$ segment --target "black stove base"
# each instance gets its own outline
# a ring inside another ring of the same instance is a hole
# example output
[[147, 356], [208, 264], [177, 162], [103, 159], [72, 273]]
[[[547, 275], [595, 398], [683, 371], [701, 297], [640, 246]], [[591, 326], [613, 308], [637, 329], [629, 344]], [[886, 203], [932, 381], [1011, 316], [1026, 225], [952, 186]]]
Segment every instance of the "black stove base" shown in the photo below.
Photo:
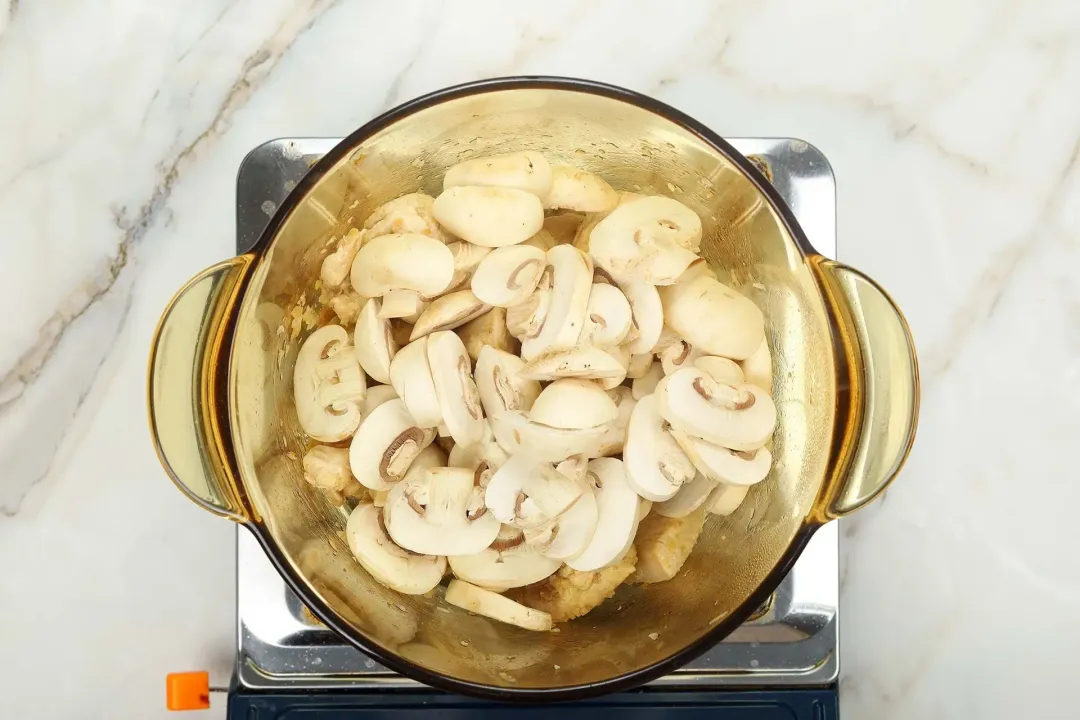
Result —
[[835, 720], [839, 718], [837, 687], [805, 689], [706, 691], [663, 691], [643, 690], [618, 694], [577, 702], [530, 705], [506, 704], [469, 698], [434, 691], [390, 692], [352, 691], [263, 692], [246, 691], [234, 686], [229, 694], [227, 719], [233, 720], [341, 720], [360, 718], [364, 720], [394, 720], [425, 711], [437, 714], [440, 720], [544, 720], [556, 711], [561, 720], [596, 720], [598, 713], [613, 711], [627, 713], [620, 718], [675, 718], [679, 720]]

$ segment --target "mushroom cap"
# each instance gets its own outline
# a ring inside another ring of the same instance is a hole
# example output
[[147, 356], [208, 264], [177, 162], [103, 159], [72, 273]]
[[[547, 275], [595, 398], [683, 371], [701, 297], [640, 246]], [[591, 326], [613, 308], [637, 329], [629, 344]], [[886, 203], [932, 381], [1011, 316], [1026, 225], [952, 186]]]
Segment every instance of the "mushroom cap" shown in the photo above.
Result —
[[369, 297], [380, 297], [395, 289], [414, 290], [422, 295], [432, 295], [440, 292], [452, 281], [454, 273], [452, 253], [442, 242], [426, 235], [408, 233], [383, 235], [366, 242], [357, 253], [351, 269], [351, 280], [353, 288], [362, 295]]
[[704, 353], [689, 343], [680, 339], [656, 354], [661, 362], [664, 375], [668, 375], [683, 367], [689, 367], [694, 366], [697, 359], [704, 356]]
[[552, 283], [550, 300], [546, 315], [538, 335], [522, 339], [522, 356], [528, 359], [548, 351], [571, 348], [577, 343], [584, 324], [592, 282], [593, 268], [590, 258], [569, 245], [558, 245], [549, 250], [546, 257], [552, 269]]
[[419, 427], [433, 428], [443, 424], [442, 411], [438, 401], [427, 354], [428, 338], [425, 336], [406, 345], [397, 352], [391, 362], [390, 369], [390, 380], [394, 390], [403, 401]]
[[447, 556], [476, 554], [496, 540], [501, 524], [491, 513], [470, 511], [470, 505], [475, 508], [477, 496], [474, 492], [472, 472], [461, 468], [433, 468], [428, 470], [422, 480], [397, 483], [390, 491], [384, 511], [385, 524], [389, 535], [400, 547], [422, 554], [438, 553]]
[[439, 331], [428, 336], [427, 351], [429, 367], [443, 418], [450, 435], [458, 445], [469, 446], [476, 444], [482, 439], [484, 426], [480, 397], [471, 371], [471, 361], [461, 340], [455, 333], [448, 331]]
[[657, 407], [661, 415], [674, 428], [717, 445], [736, 450], [750, 451], [761, 447], [773, 432], [777, 419], [775, 406], [770, 396], [762, 389], [747, 383], [718, 383], [699, 368], [684, 368], [663, 379], [656, 387]]
[[714, 489], [707, 499], [706, 509], [710, 513], [722, 516], [732, 515], [745, 499], [749, 490], [749, 486], [734, 486], [719, 484]]
[[540, 459], [550, 462], [559, 462], [575, 455], [584, 455], [588, 457], [598, 457], [601, 443], [608, 428], [607, 424], [589, 428], [575, 429], [556, 428], [528, 420], [524, 413], [510, 411], [491, 418], [491, 426], [499, 443], [508, 454], [528, 453]]
[[549, 464], [525, 452], [510, 456], [504, 464], [491, 476], [484, 494], [484, 503], [491, 513], [503, 523], [521, 527], [542, 525], [559, 516], [573, 505], [585, 491], [580, 484], [554, 470]]
[[744, 452], [731, 450], [702, 440], [673, 429], [671, 434], [697, 470], [716, 482], [732, 486], [749, 486], [760, 482], [766, 478], [772, 464], [772, 456], [767, 447], [761, 447], [756, 450]]
[[507, 411], [529, 411], [542, 390], [539, 382], [521, 377], [520, 372], [526, 365], [519, 357], [493, 347], [488, 346], [481, 349], [476, 365], [474, 376], [478, 389], [483, 407], [488, 417], [497, 416]]
[[767, 338], [763, 337], [757, 349], [748, 357], [739, 364], [745, 376], [745, 381], [762, 388], [771, 393], [773, 392], [772, 386], [773, 380], [771, 353], [768, 344]]
[[696, 473], [695, 467], [670, 434], [664, 428], [664, 421], [657, 411], [655, 397], [651, 395], [638, 400], [629, 423], [623, 455], [624, 466], [629, 484], [642, 497], [653, 502], [662, 502], [672, 498], [683, 485], [692, 480]]
[[393, 338], [389, 321], [380, 318], [381, 303], [378, 298], [371, 298], [365, 304], [357, 320], [354, 332], [354, 345], [357, 358], [364, 371], [377, 382], [385, 384], [390, 382], [389, 377], [390, 362], [399, 348]]
[[386, 490], [404, 477], [411, 464], [424, 448], [431, 444], [435, 436], [434, 430], [419, 428], [401, 400], [395, 399], [381, 404], [364, 419], [353, 438], [349, 450], [350, 467], [354, 477], [367, 488], [374, 490]]
[[609, 353], [589, 345], [582, 345], [569, 349], [553, 350], [534, 357], [518, 372], [520, 377], [540, 381], [549, 381], [561, 378], [605, 379], [625, 377], [625, 370], [620, 362]]
[[623, 371], [616, 376], [608, 378], [597, 379], [596, 382], [602, 386], [606, 391], [621, 386], [626, 379], [632, 356], [627, 345], [618, 345], [604, 350], [618, 362]]
[[414, 324], [410, 337], [411, 342], [437, 331], [451, 330], [461, 326], [491, 310], [491, 306], [480, 301], [470, 290], [466, 289], [443, 295], [434, 300], [421, 314]]
[[474, 271], [479, 264], [493, 249], [488, 247], [480, 246], [464, 241], [456, 241], [448, 244], [454, 258], [454, 268], [456, 272], [469, 272]]
[[[680, 283], [660, 291], [665, 320], [680, 336], [705, 353], [740, 360], [746, 359], [757, 350], [764, 337], [764, 322], [762, 312], [751, 300], [729, 287], [706, 275], [700, 275], [686, 283]], [[708, 318], [708, 322], [702, 322], [702, 318]]]
[[572, 429], [594, 427], [617, 419], [618, 411], [613, 401], [603, 389], [596, 384], [586, 380], [572, 379], [558, 379], [542, 390], [533, 405], [529, 415], [531, 421], [557, 428]]
[[360, 403], [366, 394], [366, 380], [349, 340], [348, 332], [339, 325], [328, 325], [313, 332], [301, 346], [295, 363], [293, 377], [294, 402], [300, 427], [314, 439], [321, 442], [334, 442], [342, 440], [353, 434], [361, 421]]
[[444, 190], [459, 186], [478, 186], [515, 188], [535, 195], [539, 198], [544, 198], [552, 188], [552, 169], [546, 158], [540, 153], [533, 151], [522, 151], [482, 157], [464, 161], [451, 166], [444, 175], [443, 184]]
[[693, 366], [708, 374], [714, 380], [719, 383], [739, 383], [744, 382], [744, 373], [739, 364], [727, 358], [709, 355], [697, 357], [693, 362]]
[[605, 180], [593, 173], [568, 166], [556, 166], [551, 169], [552, 180], [549, 192], [544, 199], [544, 207], [551, 209], [566, 209], [581, 212], [608, 212], [618, 205], [619, 195]]
[[501, 595], [460, 580], [451, 580], [444, 597], [448, 603], [469, 611], [509, 624], [535, 631], [544, 632], [551, 630], [552, 620], [550, 614], [523, 606]]
[[631, 389], [624, 386], [618, 386], [607, 391], [616, 406], [617, 412], [616, 419], [609, 424], [609, 428], [602, 438], [599, 452], [599, 456], [608, 456], [617, 455], [623, 452], [630, 419], [637, 401], [633, 396]]
[[379, 206], [364, 222], [367, 239], [389, 234], [403, 234], [408, 233], [426, 235], [446, 243], [453, 239], [439, 226], [432, 213], [434, 198], [423, 193], [417, 192], [398, 197]]
[[384, 320], [402, 318], [409, 322], [414, 322], [427, 306], [421, 295], [414, 290], [396, 289], [388, 292], [382, 297], [378, 317]]
[[632, 310], [626, 296], [618, 287], [605, 283], [593, 283], [587, 307], [586, 320], [580, 339], [602, 349], [620, 345], [628, 335], [633, 324]]
[[475, 555], [455, 556], [449, 559], [449, 565], [455, 576], [472, 584], [497, 592], [538, 582], [548, 577], [558, 570], [562, 564], [560, 560], [549, 558], [527, 545], [521, 544], [505, 550], [496, 550], [488, 547]]
[[589, 462], [589, 472], [597, 487], [596, 494], [598, 510], [597, 526], [591, 540], [581, 553], [567, 561], [567, 565], [575, 570], [584, 571], [596, 570], [618, 561], [630, 546], [637, 526], [638, 496], [628, 484], [622, 462], [613, 458], [599, 458]]
[[616, 277], [631, 276], [641, 281], [656, 285], [669, 285], [674, 283], [685, 270], [697, 257], [691, 249], [700, 245], [702, 228], [700, 218], [682, 203], [663, 196], [650, 196], [633, 200], [618, 206], [593, 228], [589, 237], [589, 250], [597, 264]]
[[471, 279], [471, 288], [475, 296], [485, 303], [497, 307], [509, 307], [524, 302], [535, 289], [547, 265], [545, 252], [528, 245], [515, 245], [495, 249], [479, 263]]
[[356, 559], [377, 581], [395, 591], [411, 595], [424, 594], [435, 588], [441, 581], [446, 569], [446, 558], [440, 556], [418, 555], [407, 552], [393, 542], [386, 533], [379, 517], [381, 510], [368, 503], [361, 503], [350, 514], [346, 527], [346, 537], [351, 552]]
[[621, 283], [620, 287], [632, 308], [633, 326], [638, 334], [629, 344], [629, 349], [632, 354], [652, 353], [664, 327], [664, 308], [655, 286], [638, 281]]
[[637, 379], [643, 377], [650, 369], [653, 364], [655, 356], [650, 352], [639, 354], [632, 354], [630, 363], [627, 369], [627, 377], [631, 379]]
[[682, 518], [692, 513], [704, 504], [717, 484], [700, 472], [688, 483], [684, 484], [672, 498], [663, 502], [654, 504], [653, 509], [659, 515], [672, 518]]
[[[550, 288], [538, 287], [533, 293], [522, 302], [507, 308], [506, 320], [508, 331], [516, 338], [520, 340], [537, 338], [545, 325], [551, 304], [552, 294]], [[542, 275], [541, 284], [544, 284]]]
[[362, 417], [365, 418], [378, 406], [388, 401], [398, 397], [392, 386], [386, 385], [374, 385], [369, 387], [360, 407]]
[[664, 377], [663, 369], [661, 363], [653, 363], [645, 373], [641, 377], [633, 379], [632, 386], [632, 393], [635, 400], [640, 400], [645, 397], [654, 393], [657, 386]]
[[444, 191], [434, 202], [433, 211], [438, 222], [459, 237], [474, 244], [489, 247], [499, 247], [518, 244], [525, 241], [541, 229], [543, 222], [543, 208], [537, 195], [515, 188], [472, 186], [455, 186]]

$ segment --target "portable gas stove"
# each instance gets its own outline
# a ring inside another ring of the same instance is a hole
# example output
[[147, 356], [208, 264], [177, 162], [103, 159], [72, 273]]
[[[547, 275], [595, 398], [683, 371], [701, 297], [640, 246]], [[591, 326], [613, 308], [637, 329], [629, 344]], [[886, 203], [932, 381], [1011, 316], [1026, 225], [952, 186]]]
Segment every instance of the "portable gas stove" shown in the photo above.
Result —
[[[633, 712], [636, 717], [709, 714], [709, 718], [751, 720], [770, 718], [829, 720], [837, 717], [839, 560], [837, 524], [832, 522], [818, 531], [774, 596], [744, 626], [692, 663], [635, 691], [557, 706], [558, 713], [579, 718], [609, 709]], [[228, 701], [228, 717], [255, 720], [301, 716], [305, 718], [386, 717], [429, 709], [433, 712], [491, 716], [512, 711], [516, 717], [541, 717], [550, 707], [506, 705], [439, 692], [389, 671], [312, 618], [270, 563], [253, 535], [237, 530], [237, 603], [238, 655]], [[762, 169], [791, 208], [813, 245], [827, 256], [836, 257], [835, 180], [827, 160], [815, 147], [795, 139], [737, 139], [729, 141]], [[259, 146], [242, 161], [237, 180], [237, 248], [241, 254], [254, 245], [276, 209], [313, 163], [338, 143], [338, 139], [279, 139]]]

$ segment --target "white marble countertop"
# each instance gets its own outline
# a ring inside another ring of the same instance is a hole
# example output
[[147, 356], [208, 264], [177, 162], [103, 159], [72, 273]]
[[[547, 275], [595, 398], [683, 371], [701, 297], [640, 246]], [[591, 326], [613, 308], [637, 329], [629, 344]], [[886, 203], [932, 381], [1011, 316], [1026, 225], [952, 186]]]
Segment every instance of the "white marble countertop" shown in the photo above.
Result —
[[842, 704], [846, 718], [1008, 718], [1052, 713], [1076, 701], [1071, 687], [1080, 639], [1080, 564], [1074, 556], [1080, 483], [1069, 455], [1080, 428], [1080, 3], [1042, 2], [732, 0], [728, 2], [387, 2], [236, 0], [81, 3], [9, 0], [0, 17], [0, 274], [8, 308], [0, 339], [0, 716], [147, 718], [162, 714], [165, 672], [204, 668], [225, 683], [233, 650], [233, 528], [184, 501], [164, 476], [151, 449], [145, 418], [144, 377], [151, 330], [169, 296], [194, 272], [233, 253], [234, 173], [247, 150], [270, 137], [342, 135], [391, 105], [441, 86], [484, 77], [526, 73], [574, 75], [616, 83], [657, 96], [730, 136], [785, 135], [808, 139], [829, 156], [838, 180], [839, 255], [889, 288], [911, 321], [923, 364], [923, 416], [912, 459], [884, 500], [843, 526]]

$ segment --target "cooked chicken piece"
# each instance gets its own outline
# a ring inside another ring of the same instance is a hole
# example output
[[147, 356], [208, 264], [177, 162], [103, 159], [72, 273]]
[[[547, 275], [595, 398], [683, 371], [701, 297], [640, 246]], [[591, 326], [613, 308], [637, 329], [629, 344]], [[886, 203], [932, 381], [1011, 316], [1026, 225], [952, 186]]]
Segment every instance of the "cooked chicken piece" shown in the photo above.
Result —
[[349, 449], [334, 447], [327, 445], [316, 445], [308, 450], [303, 459], [304, 478], [310, 484], [323, 491], [335, 505], [340, 506], [344, 504], [346, 498], [364, 499], [367, 495], [367, 489], [352, 476], [349, 464]]
[[350, 326], [355, 324], [365, 302], [364, 298], [354, 291], [351, 290], [334, 296], [329, 299], [329, 306], [337, 316], [343, 326]]
[[596, 571], [580, 572], [564, 566], [552, 576], [542, 582], [506, 592], [506, 596], [526, 606], [549, 613], [554, 622], [563, 622], [586, 614], [612, 596], [619, 585], [633, 573], [638, 557], [635, 549], [632, 545], [628, 552], [615, 564]]
[[657, 514], [650, 514], [641, 521], [634, 543], [638, 549], [638, 559], [636, 571], [629, 581], [635, 583], [654, 583], [669, 580], [676, 575], [691, 552], [703, 528], [705, 517], [705, 508], [703, 507], [682, 518], [672, 518]]

